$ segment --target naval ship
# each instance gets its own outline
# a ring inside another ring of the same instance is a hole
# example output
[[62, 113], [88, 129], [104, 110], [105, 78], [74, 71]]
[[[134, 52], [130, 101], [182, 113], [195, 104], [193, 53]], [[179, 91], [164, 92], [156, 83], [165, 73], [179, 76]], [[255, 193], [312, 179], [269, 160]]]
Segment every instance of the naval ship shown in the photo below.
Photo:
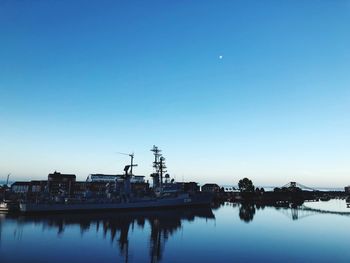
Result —
[[133, 167], [138, 166], [133, 163], [134, 154], [130, 154], [131, 159], [131, 163], [125, 166], [122, 180], [115, 181], [114, 188], [109, 194], [109, 198], [106, 197], [97, 199], [93, 198], [76, 199], [68, 198], [52, 201], [20, 201], [18, 210], [22, 213], [51, 212], [60, 212], [75, 211], [79, 212], [86, 211], [115, 210], [138, 209], [153, 209], [179, 207], [198, 206], [209, 206], [213, 197], [210, 193], [196, 192], [186, 192], [175, 183], [173, 179], [171, 181], [169, 174], [165, 174], [166, 170], [165, 159], [156, 145], [151, 150], [154, 155], [154, 161], [153, 163], [154, 171], [151, 175], [153, 183], [151, 191], [148, 195], [141, 197], [135, 196], [131, 190], [131, 180], [133, 177]]

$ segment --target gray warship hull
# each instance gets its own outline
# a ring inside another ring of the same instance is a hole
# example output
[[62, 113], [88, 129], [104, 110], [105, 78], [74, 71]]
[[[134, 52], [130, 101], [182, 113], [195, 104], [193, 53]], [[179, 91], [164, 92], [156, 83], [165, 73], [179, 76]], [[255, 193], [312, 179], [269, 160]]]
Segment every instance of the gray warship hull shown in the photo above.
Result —
[[142, 199], [136, 200], [131, 200], [127, 202], [91, 202], [69, 203], [19, 203], [19, 209], [21, 213], [56, 212], [61, 212], [74, 211], [78, 212], [87, 211], [118, 210], [139, 209], [156, 209], [176, 207], [202, 206], [207, 205], [209, 206], [211, 202], [212, 196], [208, 194], [200, 194], [192, 196], [171, 198], [162, 198], [143, 200]]

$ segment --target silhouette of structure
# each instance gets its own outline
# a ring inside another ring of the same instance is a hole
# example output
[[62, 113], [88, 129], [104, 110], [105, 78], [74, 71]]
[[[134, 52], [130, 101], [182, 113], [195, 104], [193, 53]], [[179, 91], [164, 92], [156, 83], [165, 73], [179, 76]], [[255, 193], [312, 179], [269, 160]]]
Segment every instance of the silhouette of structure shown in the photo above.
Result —
[[332, 211], [328, 210], [311, 208], [305, 205], [303, 205], [296, 207], [285, 208], [281, 207], [276, 209], [293, 220], [296, 220], [308, 217], [313, 215], [324, 214], [331, 214], [335, 215], [348, 216], [350, 217], [350, 212], [342, 212]]
[[316, 189], [303, 185], [297, 182], [290, 182], [281, 187], [284, 188], [282, 187], [289, 188], [300, 188], [302, 190], [313, 191], [317, 191]]
[[[110, 237], [112, 242], [117, 242], [120, 254], [123, 258], [125, 263], [129, 261], [129, 234], [133, 229], [135, 223], [143, 229], [147, 221], [150, 225], [149, 254], [151, 263], [159, 262], [162, 258], [167, 240], [182, 227], [183, 221], [193, 221], [197, 218], [216, 219], [210, 207], [198, 207], [190, 210], [178, 208], [170, 210], [134, 211], [120, 213], [78, 214], [72, 214], [66, 215], [62, 214], [50, 215], [41, 215], [21, 216], [18, 220], [18, 230], [23, 224], [28, 223], [42, 224], [44, 228], [48, 227], [57, 229], [57, 235], [63, 234], [66, 227], [73, 225], [79, 225], [82, 234], [94, 225], [96, 226], [96, 232], [102, 231], [104, 238]], [[8, 214], [7, 217], [12, 218], [17, 216]], [[1, 230], [1, 220], [0, 222], [0, 232]]]

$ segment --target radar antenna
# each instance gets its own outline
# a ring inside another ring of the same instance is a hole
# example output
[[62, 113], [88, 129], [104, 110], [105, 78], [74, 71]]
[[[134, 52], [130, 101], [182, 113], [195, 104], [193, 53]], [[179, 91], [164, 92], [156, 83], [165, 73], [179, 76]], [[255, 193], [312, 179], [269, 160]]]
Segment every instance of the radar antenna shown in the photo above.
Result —
[[132, 177], [133, 173], [133, 167], [137, 167], [138, 165], [133, 163], [134, 159], [134, 153], [128, 154], [129, 153], [116, 152], [119, 154], [126, 155], [130, 157], [131, 159], [130, 164], [129, 168], [130, 166], [130, 174]]

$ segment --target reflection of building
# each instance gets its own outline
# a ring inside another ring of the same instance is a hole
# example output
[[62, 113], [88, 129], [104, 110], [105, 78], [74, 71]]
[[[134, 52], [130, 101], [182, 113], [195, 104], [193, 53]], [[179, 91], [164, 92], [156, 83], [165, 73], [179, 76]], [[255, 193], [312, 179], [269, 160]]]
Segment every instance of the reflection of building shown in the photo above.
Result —
[[346, 193], [350, 193], [350, 186], [346, 186], [344, 189]]
[[216, 184], [212, 183], [207, 183], [209, 184], [206, 184], [201, 187], [201, 191], [206, 192], [218, 192], [220, 191], [220, 187]]
[[55, 171], [55, 172], [48, 175], [48, 187], [50, 194], [57, 194], [61, 191], [66, 192], [64, 193], [72, 194], [75, 181], [76, 181], [76, 176], [73, 174], [62, 174], [58, 172]]

